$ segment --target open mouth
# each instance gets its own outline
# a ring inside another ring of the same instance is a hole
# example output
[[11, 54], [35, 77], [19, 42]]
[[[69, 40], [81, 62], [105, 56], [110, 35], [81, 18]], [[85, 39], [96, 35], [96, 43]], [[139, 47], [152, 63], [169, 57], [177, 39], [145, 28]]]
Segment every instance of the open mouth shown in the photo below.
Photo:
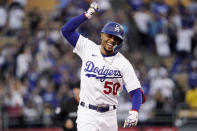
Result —
[[107, 44], [106, 44], [108, 49], [113, 49], [113, 43], [107, 42]]

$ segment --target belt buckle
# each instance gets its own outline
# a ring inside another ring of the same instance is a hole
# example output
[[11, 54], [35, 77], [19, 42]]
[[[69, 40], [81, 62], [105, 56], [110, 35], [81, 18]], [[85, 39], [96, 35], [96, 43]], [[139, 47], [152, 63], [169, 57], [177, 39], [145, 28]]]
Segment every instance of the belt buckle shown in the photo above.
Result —
[[97, 105], [97, 107], [96, 111], [99, 112], [105, 112], [103, 111], [99, 111], [99, 108], [107, 108], [108, 107], [109, 109], [109, 105], [102, 104], [98, 104], [100, 105]]

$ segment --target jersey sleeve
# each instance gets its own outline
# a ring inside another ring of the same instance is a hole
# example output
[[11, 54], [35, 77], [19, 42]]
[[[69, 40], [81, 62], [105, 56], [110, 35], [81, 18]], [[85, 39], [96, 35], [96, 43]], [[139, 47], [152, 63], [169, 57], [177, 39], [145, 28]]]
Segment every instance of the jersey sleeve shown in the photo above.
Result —
[[136, 89], [141, 87], [141, 85], [132, 66], [128, 61], [123, 68], [123, 78], [125, 86], [128, 92], [129, 92]]
[[75, 53], [79, 56], [80, 56], [81, 60], [82, 59], [84, 58], [86, 53], [92, 49], [92, 46], [96, 43], [94, 43], [90, 40], [89, 39], [84, 37], [85, 36], [80, 35], [75, 47], [73, 51]]

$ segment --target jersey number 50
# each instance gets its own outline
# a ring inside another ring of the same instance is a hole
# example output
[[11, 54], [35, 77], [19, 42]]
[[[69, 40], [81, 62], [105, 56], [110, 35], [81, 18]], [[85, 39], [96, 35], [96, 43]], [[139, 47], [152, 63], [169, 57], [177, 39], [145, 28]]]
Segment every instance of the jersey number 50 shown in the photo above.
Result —
[[117, 82], [115, 83], [107, 81], [105, 81], [105, 83], [104, 88], [105, 88], [104, 92], [105, 94], [109, 94], [112, 93], [113, 95], [117, 95], [117, 92], [120, 86], [120, 83]]

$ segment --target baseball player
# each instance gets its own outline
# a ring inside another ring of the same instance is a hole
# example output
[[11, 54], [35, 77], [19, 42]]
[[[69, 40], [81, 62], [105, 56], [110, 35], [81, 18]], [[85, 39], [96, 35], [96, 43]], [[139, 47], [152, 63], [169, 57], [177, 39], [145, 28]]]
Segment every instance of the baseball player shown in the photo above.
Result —
[[124, 127], [136, 126], [138, 121], [138, 112], [141, 105], [143, 101], [143, 93], [140, 89], [141, 85], [137, 78], [133, 68], [129, 61], [119, 52], [120, 47], [121, 49], [123, 39], [124, 31], [123, 26], [118, 23], [114, 22], [110, 22], [105, 25], [101, 31], [100, 40], [101, 38], [101, 45], [98, 45], [92, 41], [75, 31], [81, 24], [92, 17], [98, 10], [98, 5], [96, 2], [92, 2], [88, 10], [84, 13], [69, 20], [61, 29], [63, 35], [73, 47], [73, 52], [77, 54], [82, 60], [81, 77], [81, 83], [80, 100], [78, 108], [77, 117], [77, 127], [78, 131], [118, 131], [117, 117], [116, 112], [118, 103], [117, 98], [119, 94], [123, 89], [123, 85], [125, 85], [127, 90], [132, 96], [132, 108], [129, 112], [129, 116], [125, 119]]

